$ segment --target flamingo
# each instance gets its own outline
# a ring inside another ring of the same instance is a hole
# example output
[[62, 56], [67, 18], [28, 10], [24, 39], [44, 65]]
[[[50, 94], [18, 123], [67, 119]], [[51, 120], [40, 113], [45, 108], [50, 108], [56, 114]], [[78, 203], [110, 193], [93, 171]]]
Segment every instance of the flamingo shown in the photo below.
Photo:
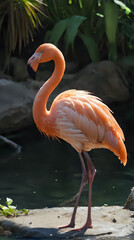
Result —
[[[59, 228], [75, 227], [75, 217], [81, 193], [87, 181], [89, 188], [88, 211], [86, 223], [81, 227], [75, 230], [85, 230], [92, 227], [91, 210], [92, 186], [96, 171], [94, 166], [88, 153], [91, 149], [100, 148], [105, 148], [111, 150], [119, 159], [121, 163], [125, 166], [127, 162], [127, 155], [126, 148], [124, 144], [124, 135], [122, 130], [113, 116], [110, 109], [102, 101], [102, 100], [88, 92], [74, 89], [65, 91], [59, 94], [54, 100], [49, 110], [47, 110], [47, 102], [50, 95], [60, 82], [63, 76], [65, 68], [65, 62], [64, 57], [60, 50], [52, 44], [46, 43], [39, 46], [34, 53], [29, 59], [27, 63], [27, 68], [30, 75], [34, 79], [36, 79], [36, 72], [40, 63], [47, 62], [53, 60], [55, 64], [55, 67], [52, 75], [43, 85], [38, 92], [34, 100], [33, 107], [33, 119], [38, 129], [49, 137], [56, 139], [62, 139], [69, 143], [77, 151], [79, 155], [82, 168], [82, 178], [78, 194], [72, 215], [71, 220], [69, 224]], [[87, 163], [87, 167], [85, 166], [84, 159]]]

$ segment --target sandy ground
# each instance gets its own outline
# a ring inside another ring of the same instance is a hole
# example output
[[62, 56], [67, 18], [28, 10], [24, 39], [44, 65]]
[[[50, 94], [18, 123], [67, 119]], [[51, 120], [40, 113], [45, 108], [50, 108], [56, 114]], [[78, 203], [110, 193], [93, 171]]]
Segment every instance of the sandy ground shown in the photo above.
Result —
[[[16, 217], [8, 218], [0, 216], [0, 224], [7, 232], [7, 230], [18, 236], [18, 235], [22, 237], [29, 238], [63, 238], [63, 239], [68, 238], [76, 238], [93, 239], [134, 239], [134, 212], [129, 210], [123, 209], [122, 207], [116, 206], [107, 207], [103, 206], [104, 207], [92, 207], [92, 216], [93, 228], [85, 231], [75, 231], [71, 228], [63, 229], [59, 229], [58, 227], [69, 223], [71, 215], [73, 208], [69, 207], [55, 208], [48, 208], [42, 209], [30, 210], [29, 214], [25, 216], [24, 215]], [[79, 207], [77, 212], [76, 221], [76, 228], [83, 226], [86, 220], [87, 214], [87, 207]]]

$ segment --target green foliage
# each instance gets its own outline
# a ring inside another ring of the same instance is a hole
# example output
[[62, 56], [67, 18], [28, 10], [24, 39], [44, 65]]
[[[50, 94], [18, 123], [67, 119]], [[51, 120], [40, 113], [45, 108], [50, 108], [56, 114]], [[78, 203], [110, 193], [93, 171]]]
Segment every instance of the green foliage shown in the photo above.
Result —
[[16, 48], [17, 45], [19, 49], [19, 52], [21, 52], [22, 44], [24, 44], [24, 46], [29, 43], [29, 39], [33, 39], [33, 36], [35, 31], [41, 23], [38, 13], [43, 14], [43, 2], [40, 0], [4, 0], [0, 2], [0, 31], [1, 45], [2, 43], [4, 50], [5, 48], [5, 55], [4, 57], [5, 61], [4, 65], [7, 66], [9, 61], [9, 58], [12, 52], [14, 52]]
[[68, 50], [70, 47], [74, 53], [75, 40], [77, 36], [78, 37], [80, 38], [87, 49], [90, 57], [92, 61], [98, 61], [99, 59], [99, 53], [98, 48], [96, 42], [94, 38], [94, 33], [95, 29], [94, 24], [94, 20], [99, 17], [96, 14], [95, 9], [98, 5], [97, 1], [89, 0], [91, 1], [87, 0], [82, 1], [82, 0], [77, 1], [69, 0], [71, 1], [57, 0], [59, 1], [53, 0], [46, 0], [47, 4], [50, 18], [53, 25], [53, 29], [47, 33], [45, 37], [45, 41], [48, 41], [53, 43], [57, 45], [61, 38], [64, 38], [65, 52], [66, 54]]
[[11, 216], [16, 216], [20, 213], [28, 214], [29, 211], [26, 209], [21, 210], [17, 210], [16, 206], [14, 206], [12, 205], [13, 201], [12, 199], [7, 197], [6, 200], [6, 206], [0, 204], [0, 214], [8, 217]]
[[92, 37], [93, 36], [87, 35], [85, 35], [81, 33], [79, 33], [79, 36], [82, 40], [87, 49], [87, 50], [92, 61], [95, 62], [99, 61], [99, 53], [97, 45], [95, 41]]
[[[64, 41], [65, 51], [66, 55], [70, 48], [74, 54], [76, 50], [76, 38], [79, 38], [82, 45], [86, 47], [88, 53], [91, 61], [95, 62], [101, 60], [100, 56], [114, 60], [118, 59], [119, 54], [119, 50], [121, 55], [129, 54], [129, 50], [134, 50], [134, 26], [133, 22], [134, 18], [133, 11], [134, 13], [134, 0], [127, 1], [127, 5], [125, 4], [125, 0], [82, 0], [0, 0], [0, 32], [1, 54], [1, 60], [4, 66], [8, 67], [10, 55], [17, 49], [21, 52], [22, 46], [26, 46], [29, 42], [29, 40], [33, 38], [36, 31], [42, 25], [41, 18], [44, 14], [46, 22], [49, 23], [49, 30], [45, 36], [45, 41], [51, 42], [58, 46], [61, 39]], [[47, 18], [43, 11], [47, 9]]]
[[[133, 0], [128, 1], [128, 6], [125, 5], [125, 1], [113, 0], [100, 0], [96, 1], [92, 0], [46, 0], [47, 5], [48, 9], [48, 13], [50, 20], [52, 28], [45, 36], [45, 40], [53, 43], [57, 45], [62, 38], [64, 40], [65, 50], [66, 54], [70, 46], [74, 53], [75, 45], [75, 41], [76, 37], [80, 38], [85, 46], [87, 50], [90, 57], [91, 61], [97, 61], [100, 59], [99, 55], [106, 56], [111, 60], [116, 60], [118, 57], [117, 49], [124, 50], [120, 43], [120, 39], [124, 33], [124, 38], [130, 37], [131, 41], [134, 35], [134, 34], [128, 36], [128, 32], [123, 30], [121, 36], [120, 33], [119, 26], [121, 29], [125, 22], [129, 21], [129, 29], [131, 28], [134, 33], [134, 31], [132, 24], [133, 11], [131, 11], [131, 7], [133, 7]], [[127, 45], [127, 42], [124, 43]]]
[[117, 58], [116, 40], [116, 35], [118, 23], [118, 7], [114, 2], [110, 1], [105, 1], [104, 4], [104, 9], [105, 29], [106, 35], [110, 45], [109, 48], [108, 55], [110, 60], [116, 60]]
[[[126, 15], [127, 14], [130, 14], [131, 12], [130, 8], [127, 7], [123, 2], [118, 0], [114, 0], [114, 2], [118, 5], [124, 10], [125, 10]], [[132, 1], [133, 3], [133, 0]]]
[[82, 16], [73, 15], [72, 17], [64, 19], [55, 24], [52, 32], [49, 39], [51, 43], [52, 41], [56, 46], [63, 33], [65, 33], [65, 51], [67, 52], [69, 46], [70, 44], [72, 48], [74, 51], [74, 40], [77, 34], [78, 30], [78, 29], [81, 24], [86, 18]]
[[134, 1], [132, 0], [130, 1], [129, 2], [129, 6], [131, 9], [131, 14], [123, 15], [120, 16], [118, 24], [119, 25], [118, 32], [118, 33], [120, 37], [120, 44], [121, 50], [124, 56], [126, 56], [133, 55], [134, 51]]

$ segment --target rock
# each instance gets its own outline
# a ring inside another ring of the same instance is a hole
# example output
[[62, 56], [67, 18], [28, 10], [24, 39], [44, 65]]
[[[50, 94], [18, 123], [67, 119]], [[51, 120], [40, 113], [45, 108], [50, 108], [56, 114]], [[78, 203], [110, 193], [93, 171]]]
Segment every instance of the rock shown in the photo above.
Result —
[[66, 62], [66, 67], [65, 72], [69, 74], [72, 74], [78, 72], [78, 63], [76, 62], [70, 61], [72, 62]]
[[[78, 237], [83, 238], [104, 239], [109, 239], [109, 238], [113, 240], [119, 237], [123, 240], [129, 239], [129, 236], [134, 237], [134, 220], [131, 216], [131, 211], [123, 209], [122, 207], [116, 206], [106, 207], [93, 207], [92, 212], [93, 228], [85, 231], [73, 231], [72, 228], [59, 229], [59, 226], [63, 226], [65, 224], [69, 223], [72, 212], [72, 208], [65, 207], [59, 208], [50, 208], [31, 210], [27, 216], [20, 216], [12, 218], [0, 217], [0, 221], [4, 229], [7, 230], [20, 237], [27, 238], [54, 238], [52, 239], [59, 238], [74, 238], [78, 239]], [[86, 220], [87, 211], [87, 207], [79, 207], [78, 212], [76, 218], [76, 228], [82, 227]]]
[[1, 79], [0, 82], [0, 133], [3, 133], [10, 132], [18, 130], [23, 127], [30, 125], [32, 122], [32, 103], [36, 92], [31, 89], [28, 89], [24, 84], [11, 81], [12, 80]]
[[[119, 66], [114, 63], [115, 62], [107, 61], [103, 61], [96, 63], [92, 63], [88, 65], [84, 68], [78, 72], [74, 74], [71, 74], [65, 73], [63, 79], [58, 86], [55, 91], [51, 96], [51, 99], [56, 97], [60, 92], [70, 89], [75, 89], [84, 90], [88, 91], [101, 98], [106, 104], [110, 103], [115, 102], [127, 101], [129, 98], [129, 85]], [[45, 78], [41, 75], [41, 71], [40, 70], [39, 79], [39, 80], [44, 78], [45, 81]], [[44, 75], [45, 77], [45, 73], [44, 71]], [[48, 72], [47, 75], [49, 75]]]
[[0, 134], [13, 132], [19, 130], [32, 124], [33, 124], [32, 109], [34, 98], [37, 92], [43, 83], [44, 82], [40, 82], [32, 80], [27, 80], [27, 82], [23, 82], [19, 83], [8, 79], [0, 79]]
[[27, 77], [28, 77], [27, 66], [26, 62], [23, 59], [15, 57], [12, 57], [10, 61], [10, 71], [13, 78], [17, 81], [26, 81]]
[[[116, 102], [121, 101], [126, 101], [129, 97], [129, 89], [126, 78], [122, 74], [119, 68], [115, 63], [108, 61], [101, 61], [103, 62], [89, 64], [85, 68], [74, 74], [65, 74], [62, 81], [56, 89], [51, 95], [48, 101], [48, 106], [49, 108], [54, 98], [61, 92], [65, 90], [72, 89], [81, 89], [91, 92], [102, 99], [106, 103]], [[15, 131], [28, 126], [33, 123], [32, 114], [32, 106], [35, 95], [39, 89], [43, 82], [39, 81], [28, 80], [20, 83], [9, 80], [9, 76], [8, 79], [0, 78], [0, 133], [7, 133]], [[17, 65], [23, 68], [21, 71], [16, 69], [17, 74], [14, 74], [15, 78], [19, 80], [26, 77], [28, 73], [23, 73], [23, 69], [26, 69], [26, 65], [23, 61], [23, 65], [18, 59], [19, 64]], [[37, 71], [37, 79], [42, 79], [45, 81], [51, 75], [51, 71], [46, 70], [46, 72], [39, 69], [39, 77]]]
[[134, 211], [134, 186], [131, 190], [131, 192], [128, 197], [128, 198], [124, 207], [124, 209], [128, 209], [132, 211]]
[[82, 89], [91, 92], [102, 99], [105, 103], [110, 103], [115, 102], [124, 101], [128, 100], [129, 96], [129, 88], [128, 83], [126, 79], [122, 73], [119, 67], [114, 62], [108, 61], [104, 61], [96, 63], [92, 63], [88, 65], [84, 68], [75, 74], [73, 75], [65, 75], [64, 79], [65, 80], [61, 82], [61, 86], [63, 86], [67, 88], [71, 88]]
[[4, 231], [2, 226], [0, 226], [0, 238], [1, 236], [5, 237], [10, 236], [12, 233], [10, 231], [6, 230]]

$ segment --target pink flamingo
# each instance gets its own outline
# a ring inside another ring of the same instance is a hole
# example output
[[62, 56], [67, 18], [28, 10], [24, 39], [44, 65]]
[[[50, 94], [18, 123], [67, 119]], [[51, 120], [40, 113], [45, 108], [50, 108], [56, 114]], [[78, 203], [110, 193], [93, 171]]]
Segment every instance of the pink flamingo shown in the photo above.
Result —
[[[64, 91], [55, 98], [51, 106], [50, 110], [47, 110], [47, 102], [50, 95], [60, 82], [63, 76], [65, 68], [65, 63], [64, 58], [60, 50], [52, 44], [41, 44], [28, 61], [28, 71], [31, 77], [35, 79], [38, 65], [43, 62], [47, 62], [53, 60], [55, 64], [55, 68], [51, 77], [45, 82], [36, 95], [33, 105], [33, 117], [38, 129], [49, 137], [57, 139], [60, 138], [67, 142], [78, 152], [82, 167], [82, 179], [78, 195], [70, 223], [60, 228], [71, 227], [75, 227], [75, 217], [77, 208], [81, 193], [86, 182], [89, 181], [89, 192], [88, 211], [86, 223], [82, 227], [76, 230], [85, 230], [88, 228], [92, 228], [91, 211], [92, 186], [96, 171], [94, 166], [88, 154], [91, 149], [100, 148], [106, 148], [112, 151], [116, 155], [117, 155], [121, 162], [125, 166], [127, 162], [127, 155], [124, 143], [124, 135], [122, 130], [111, 113], [111, 110], [98, 98], [85, 91], [73, 90]], [[84, 157], [87, 163], [87, 171], [86, 169], [83, 157]]]

